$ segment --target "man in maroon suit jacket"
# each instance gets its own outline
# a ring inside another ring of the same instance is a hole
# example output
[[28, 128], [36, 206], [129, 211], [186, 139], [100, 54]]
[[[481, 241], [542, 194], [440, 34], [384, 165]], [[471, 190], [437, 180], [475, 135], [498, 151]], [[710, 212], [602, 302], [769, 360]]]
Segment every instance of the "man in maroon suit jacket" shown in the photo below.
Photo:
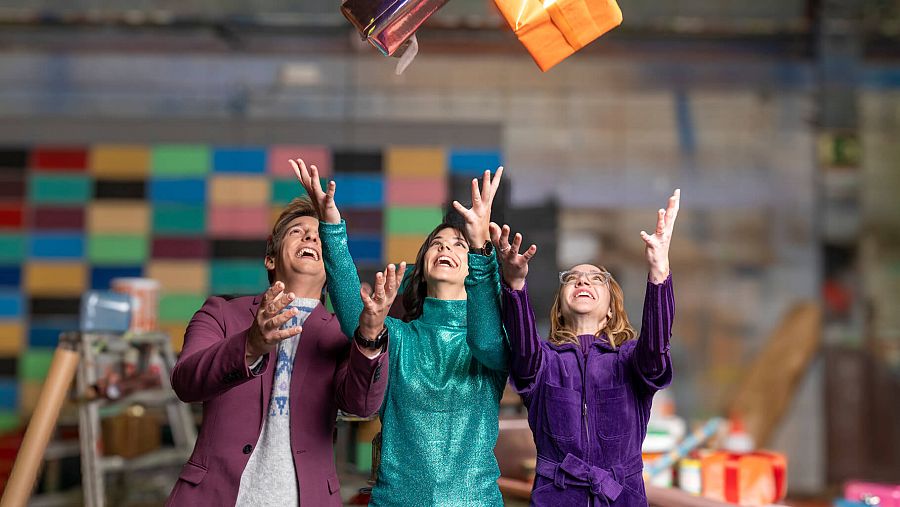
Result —
[[[403, 274], [392, 266], [377, 276], [374, 295], [361, 294], [365, 305], [355, 337], [351, 340], [341, 332], [338, 320], [319, 303], [325, 281], [315, 208], [308, 200], [296, 199], [281, 213], [268, 243], [265, 261], [272, 287], [262, 295], [233, 298], [210, 297], [192, 319], [186, 331], [183, 351], [172, 373], [172, 385], [182, 402], [203, 402], [203, 421], [192, 456], [184, 466], [166, 505], [175, 506], [235, 505], [241, 489], [241, 505], [286, 505], [296, 499], [305, 506], [342, 505], [333, 456], [333, 433], [337, 408], [365, 417], [378, 411], [386, 388], [388, 358], [384, 320]], [[289, 371], [289, 396], [272, 398], [276, 360], [280, 376]], [[280, 411], [290, 415], [281, 421], [281, 432], [274, 431], [271, 418]], [[285, 350], [293, 351], [293, 364], [285, 364]], [[310, 302], [303, 310], [290, 304], [295, 301]], [[274, 480], [275, 487], [259, 487], [261, 481]], [[295, 325], [301, 310], [306, 318], [301, 327]], [[255, 452], [260, 451], [251, 468], [245, 469]], [[286, 339], [294, 346], [286, 350], [279, 346]], [[280, 452], [281, 461], [270, 457]]]

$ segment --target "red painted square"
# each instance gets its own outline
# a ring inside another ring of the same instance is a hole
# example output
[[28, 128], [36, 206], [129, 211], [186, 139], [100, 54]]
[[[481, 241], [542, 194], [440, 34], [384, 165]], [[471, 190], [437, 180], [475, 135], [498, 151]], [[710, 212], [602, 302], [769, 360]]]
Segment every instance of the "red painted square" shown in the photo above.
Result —
[[80, 230], [84, 229], [85, 217], [85, 210], [81, 207], [41, 207], [34, 208], [31, 214], [32, 218], [32, 225], [35, 229], [56, 230]]
[[155, 259], [205, 259], [209, 257], [210, 252], [209, 243], [206, 239], [200, 238], [174, 237], [158, 237], [153, 239], [152, 248], [152, 257]]
[[23, 207], [21, 203], [16, 203], [14, 204], [0, 204], [0, 228], [9, 229], [20, 229], [23, 227], [24, 219]]
[[32, 151], [31, 158], [31, 168], [38, 169], [68, 170], [81, 171], [86, 170], [88, 163], [88, 152], [86, 148], [68, 147], [40, 147]]

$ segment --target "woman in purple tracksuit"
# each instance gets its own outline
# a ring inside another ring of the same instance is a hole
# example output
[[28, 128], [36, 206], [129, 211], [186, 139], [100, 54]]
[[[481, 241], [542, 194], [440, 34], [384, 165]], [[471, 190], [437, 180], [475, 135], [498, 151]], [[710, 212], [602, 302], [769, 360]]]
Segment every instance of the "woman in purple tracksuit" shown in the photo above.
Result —
[[521, 234], [509, 242], [510, 228], [491, 225], [492, 238], [501, 258], [503, 318], [511, 345], [511, 376], [515, 387], [524, 399], [537, 450], [537, 466], [531, 501], [535, 506], [647, 506], [642, 474], [641, 446], [646, 434], [652, 396], [670, 383], [673, 375], [668, 346], [674, 314], [674, 300], [668, 260], [669, 245], [679, 205], [680, 190], [673, 192], [666, 210], [659, 210], [655, 234], [642, 233], [649, 269], [641, 329], [638, 338], [625, 313], [622, 289], [604, 268], [584, 263], [560, 274], [560, 288], [551, 312], [550, 338], [545, 342], [538, 336], [525, 282], [529, 261], [537, 251], [534, 245], [520, 255]]

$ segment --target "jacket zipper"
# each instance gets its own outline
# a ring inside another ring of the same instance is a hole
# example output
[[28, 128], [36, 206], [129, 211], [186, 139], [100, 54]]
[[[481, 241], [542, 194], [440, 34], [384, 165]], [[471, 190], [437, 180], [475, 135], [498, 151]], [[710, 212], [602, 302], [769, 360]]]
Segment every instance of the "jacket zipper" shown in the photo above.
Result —
[[[579, 357], [579, 364], [581, 371], [581, 376], [582, 386], [581, 390], [582, 412], [582, 421], [586, 443], [583, 449], [583, 454], [586, 462], [590, 462], [591, 449], [590, 448], [590, 430], [588, 425], [587, 404], [587, 386], [586, 365], [590, 351], [589, 349], [587, 354], [582, 354], [579, 349], [576, 353]], [[591, 493], [589, 491], [586, 506], [591, 507], [592, 503]]]
[[[579, 364], [581, 370], [582, 384], [581, 394], [582, 408], [582, 413], [584, 433], [586, 440], [586, 445], [584, 449], [586, 457], [590, 458], [590, 435], [588, 423], [586, 387], [587, 387], [586, 367], [587, 357], [580, 357]], [[581, 351], [576, 352], [582, 356]]]

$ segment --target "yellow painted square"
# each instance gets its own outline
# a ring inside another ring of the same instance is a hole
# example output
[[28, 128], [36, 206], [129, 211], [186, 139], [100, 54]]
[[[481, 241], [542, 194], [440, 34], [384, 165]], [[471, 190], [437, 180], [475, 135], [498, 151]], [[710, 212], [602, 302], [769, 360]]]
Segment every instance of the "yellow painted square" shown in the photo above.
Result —
[[447, 154], [444, 148], [436, 147], [415, 147], [393, 146], [386, 149], [385, 160], [386, 173], [391, 176], [445, 176], [447, 172]]
[[271, 201], [271, 183], [266, 177], [229, 176], [214, 176], [209, 183], [209, 198], [211, 203], [219, 205], [254, 206], [265, 205]]
[[186, 330], [188, 323], [186, 322], [179, 322], [177, 323], [160, 323], [159, 327], [161, 331], [169, 335], [172, 348], [177, 352], [181, 352], [183, 346], [185, 330]]
[[90, 151], [90, 172], [98, 178], [111, 179], [123, 179], [127, 180], [140, 179], [145, 179], [149, 173], [151, 157], [151, 151], [148, 146], [142, 145], [119, 144], [111, 145], [95, 145]]
[[203, 261], [181, 261], [155, 260], [148, 265], [146, 271], [147, 276], [160, 282], [162, 293], [197, 293], [204, 294], [208, 292], [209, 272], [208, 263]]
[[25, 339], [24, 334], [24, 324], [18, 321], [0, 321], [0, 356], [14, 356], [19, 354], [23, 348], [23, 344]]
[[424, 235], [393, 235], [387, 238], [385, 245], [386, 250], [385, 255], [387, 263], [397, 263], [405, 261], [411, 266], [415, 262], [418, 251], [425, 239]]
[[25, 287], [30, 296], [55, 297], [67, 297], [80, 296], [86, 289], [88, 275], [86, 266], [82, 263], [70, 262], [31, 262], [25, 265]]
[[152, 219], [149, 206], [145, 201], [127, 200], [94, 201], [88, 206], [87, 219], [88, 230], [92, 233], [117, 234], [121, 233], [128, 234], [149, 234]]

